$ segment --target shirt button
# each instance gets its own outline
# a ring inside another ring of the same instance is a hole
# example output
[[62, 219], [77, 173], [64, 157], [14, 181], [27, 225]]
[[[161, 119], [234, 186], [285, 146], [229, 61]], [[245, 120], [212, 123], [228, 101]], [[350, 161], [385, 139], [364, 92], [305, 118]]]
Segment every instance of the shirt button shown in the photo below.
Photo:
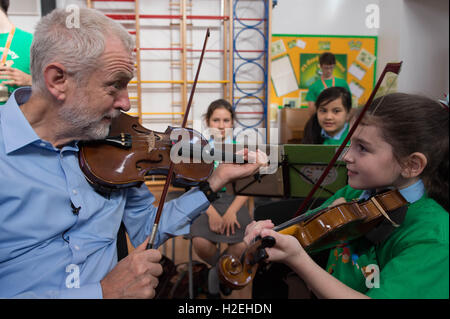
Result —
[[80, 248], [78, 245], [74, 245], [74, 249], [78, 251]]
[[74, 190], [72, 191], [74, 195], [77, 195], [77, 190], [76, 189], [72, 189]]
[[43, 141], [42, 143], [41, 141], [40, 146], [45, 147], [46, 145]]

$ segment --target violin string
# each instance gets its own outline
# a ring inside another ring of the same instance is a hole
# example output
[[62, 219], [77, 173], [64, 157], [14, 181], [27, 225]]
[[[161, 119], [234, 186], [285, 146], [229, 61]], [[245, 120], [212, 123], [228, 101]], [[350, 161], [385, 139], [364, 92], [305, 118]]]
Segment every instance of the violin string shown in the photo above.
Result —
[[[207, 151], [208, 156], [204, 162], [209, 164], [208, 160], [212, 159], [220, 162], [227, 163], [243, 163], [243, 159], [236, 155], [235, 151], [227, 152], [227, 147], [223, 148], [215, 155], [211, 155], [209, 152], [211, 148], [207, 148], [212, 144], [207, 143], [206, 140], [202, 140], [197, 143], [181, 143], [179, 152], [187, 148], [188, 148], [187, 153], [184, 152], [178, 155], [184, 158], [187, 157], [191, 159], [205, 159], [204, 151]], [[163, 141], [159, 140], [153, 148], [149, 148], [149, 140], [145, 137], [133, 137], [132, 142], [138, 149], [148, 149], [148, 153], [154, 150], [158, 151], [159, 148], [164, 147], [170, 148], [178, 142], [172, 141]], [[239, 144], [230, 144], [235, 148]]]

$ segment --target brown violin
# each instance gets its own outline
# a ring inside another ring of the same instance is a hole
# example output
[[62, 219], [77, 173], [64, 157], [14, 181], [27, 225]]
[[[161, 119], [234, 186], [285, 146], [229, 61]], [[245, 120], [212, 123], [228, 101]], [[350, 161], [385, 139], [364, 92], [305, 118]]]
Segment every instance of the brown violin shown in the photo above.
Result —
[[[157, 132], [147, 129], [139, 124], [138, 118], [122, 113], [112, 121], [109, 136], [103, 140], [83, 142], [80, 147], [79, 158], [80, 166], [88, 181], [96, 188], [102, 190], [115, 190], [129, 187], [138, 186], [143, 183], [146, 175], [167, 175], [172, 158], [179, 156], [180, 163], [174, 166], [173, 172], [174, 176], [173, 183], [184, 187], [196, 185], [198, 182], [205, 181], [212, 173], [214, 166], [213, 162], [197, 161], [192, 160], [192, 155], [183, 157], [181, 152], [172, 153], [181, 136], [185, 144], [189, 145], [188, 152], [195, 148], [203, 149], [208, 146], [208, 141], [198, 132], [192, 129], [168, 127], [165, 132]], [[179, 152], [184, 148], [180, 145]]]
[[[378, 194], [363, 202], [353, 201], [337, 205], [333, 207], [306, 213], [277, 226], [273, 230], [288, 235], [294, 236], [309, 254], [335, 246], [340, 243], [352, 240], [362, 236], [377, 227], [384, 219], [388, 219], [394, 227], [399, 226], [389, 217], [389, 213], [407, 205], [406, 201], [397, 189]], [[272, 236], [257, 238], [253, 244], [249, 246], [240, 259], [230, 255], [223, 255], [219, 260], [217, 268], [220, 280], [232, 289], [241, 289], [253, 280], [259, 262], [267, 257], [264, 248], [271, 247], [276, 243]]]
[[[175, 146], [179, 145], [183, 138], [183, 134], [187, 132], [189, 145], [199, 144], [200, 150], [207, 141], [196, 135], [194, 131], [186, 128], [186, 125], [205, 51], [210, 32], [208, 27], [206, 34], [200, 59], [181, 127], [175, 129], [170, 127], [163, 133], [148, 130], [139, 124], [139, 120], [123, 113], [112, 121], [109, 136], [105, 139], [98, 141], [91, 141], [80, 143], [79, 164], [87, 180], [99, 191], [109, 193], [114, 190], [130, 187], [138, 186], [144, 182], [145, 175], [152, 174], [162, 174], [167, 176], [158, 206], [147, 249], [152, 249], [154, 244], [159, 223], [168, 189], [173, 177], [175, 177], [175, 181], [187, 181], [187, 186], [192, 186], [207, 179], [213, 171], [214, 162], [193, 161], [189, 160], [175, 164], [173, 159], [181, 155], [172, 152]], [[174, 130], [181, 130], [178, 138], [173, 139]]]

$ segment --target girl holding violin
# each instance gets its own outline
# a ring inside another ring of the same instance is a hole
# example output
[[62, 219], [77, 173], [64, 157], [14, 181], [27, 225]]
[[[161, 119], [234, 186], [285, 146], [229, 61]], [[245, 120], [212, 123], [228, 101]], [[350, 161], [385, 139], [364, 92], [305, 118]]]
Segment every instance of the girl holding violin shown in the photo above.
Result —
[[344, 242], [331, 249], [326, 270], [318, 266], [300, 244], [296, 237], [290, 236], [288, 228], [279, 233], [272, 230], [273, 224], [268, 220], [253, 223], [247, 227], [245, 241], [249, 241], [257, 235], [274, 237], [276, 242], [272, 248], [265, 248], [269, 260], [283, 262], [295, 271], [305, 282], [311, 291], [319, 298], [449, 298], [449, 203], [448, 194], [449, 160], [448, 156], [449, 140], [448, 136], [449, 112], [447, 107], [425, 97], [399, 93], [393, 93], [377, 99], [370, 105], [368, 111], [352, 136], [350, 148], [343, 158], [348, 168], [348, 185], [339, 191], [324, 203], [323, 207], [331, 206], [357, 198], [368, 199], [374, 192], [388, 188], [397, 188], [408, 203], [407, 211], [383, 235], [378, 229], [370, 236], [365, 235], [349, 242]]
[[[198, 256], [211, 265], [214, 265], [218, 256], [217, 243], [225, 243], [228, 245], [227, 250], [229, 253], [239, 255], [245, 250], [246, 246], [243, 240], [245, 228], [251, 221], [252, 217], [247, 206], [248, 196], [236, 196], [226, 193], [224, 187], [220, 193], [220, 198], [208, 207], [205, 214], [203, 214], [194, 221], [192, 225], [190, 234], [193, 238], [193, 246]], [[207, 125], [215, 139], [210, 141], [210, 145], [214, 145], [214, 141], [224, 143], [233, 143], [232, 128], [233, 128], [234, 112], [230, 103], [222, 98], [214, 101], [210, 104], [204, 117]], [[250, 286], [243, 291], [237, 292], [239, 296], [230, 295], [236, 298], [251, 297], [248, 295]], [[216, 169], [219, 162], [215, 162]]]
[[305, 134], [302, 140], [302, 144], [313, 144], [336, 145], [340, 145], [347, 135], [349, 128], [348, 120], [349, 120], [352, 107], [352, 101], [350, 92], [345, 87], [331, 87], [322, 91], [315, 102], [315, 107], [316, 111], [308, 121], [305, 127]]

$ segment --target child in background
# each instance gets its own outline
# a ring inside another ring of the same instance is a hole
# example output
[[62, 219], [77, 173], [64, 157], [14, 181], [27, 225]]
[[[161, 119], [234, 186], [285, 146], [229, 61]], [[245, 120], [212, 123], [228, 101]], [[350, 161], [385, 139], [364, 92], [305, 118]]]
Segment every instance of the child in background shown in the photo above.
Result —
[[305, 134], [302, 140], [302, 144], [313, 144], [336, 145], [340, 145], [347, 135], [349, 128], [348, 122], [350, 115], [352, 99], [348, 90], [342, 87], [331, 87], [322, 91], [315, 102], [316, 110], [307, 123], [305, 127]]
[[30, 63], [30, 48], [33, 36], [32, 34], [16, 27], [10, 20], [8, 16], [9, 0], [0, 0], [0, 106], [6, 102], [13, 91], [19, 87], [26, 86], [31, 86]]
[[350, 89], [346, 81], [346, 79], [342, 79], [334, 76], [334, 70], [336, 66], [336, 57], [333, 53], [329, 52], [323, 52], [319, 57], [320, 78], [315, 81], [309, 88], [307, 93], [305, 99], [308, 103], [308, 109], [312, 114], [316, 112], [315, 102], [318, 98], [319, 94], [325, 89], [337, 86], [346, 88], [350, 93]]
[[377, 240], [372, 234], [337, 246], [331, 250], [326, 269], [319, 267], [308, 255], [295, 237], [272, 231], [273, 224], [268, 220], [252, 224], [247, 227], [245, 241], [248, 242], [257, 235], [275, 237], [276, 245], [272, 248], [267, 248], [268, 260], [284, 262], [302, 278], [314, 294], [320, 298], [449, 298], [449, 187], [448, 153], [449, 145], [449, 109], [439, 103], [421, 96], [397, 93], [375, 99], [351, 139], [350, 148], [343, 158], [347, 165], [349, 184], [324, 203], [323, 207], [356, 198], [367, 199], [377, 191], [388, 188], [397, 188], [410, 205], [398, 228], [392, 227], [389, 236]]
[[[247, 204], [248, 196], [236, 196], [226, 193], [224, 188], [220, 194], [220, 198], [215, 201], [210, 205], [205, 214], [203, 214], [194, 221], [191, 227], [191, 235], [193, 239], [193, 246], [198, 256], [212, 266], [216, 264], [219, 254], [216, 243], [227, 243], [227, 252], [238, 256], [242, 254], [246, 247], [243, 239], [246, 226], [250, 223], [253, 218], [248, 209]], [[234, 111], [228, 101], [220, 99], [211, 103], [205, 115], [205, 120], [209, 128], [216, 131], [220, 135], [215, 137], [215, 141], [219, 140], [223, 143], [233, 143], [232, 131], [234, 116]], [[238, 298], [251, 298], [251, 286], [240, 291], [236, 291], [229, 297]], [[209, 143], [213, 145], [214, 141], [212, 139]]]

